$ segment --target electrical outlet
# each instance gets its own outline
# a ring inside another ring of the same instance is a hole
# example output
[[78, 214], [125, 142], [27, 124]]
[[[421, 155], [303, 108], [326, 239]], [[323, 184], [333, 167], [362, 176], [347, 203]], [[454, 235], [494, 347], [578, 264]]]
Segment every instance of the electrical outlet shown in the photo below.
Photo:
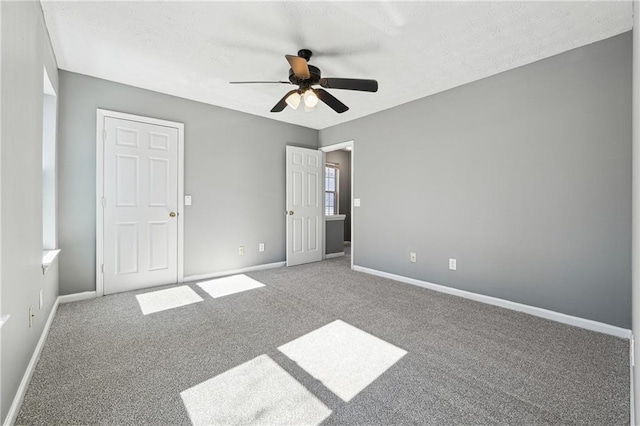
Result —
[[30, 329], [33, 325], [33, 320], [34, 316], [33, 311], [33, 306], [30, 306], [29, 309], [29, 327]]
[[265, 243], [259, 243], [259, 252], [264, 252], [265, 250]]
[[449, 259], [449, 269], [452, 270], [456, 270], [457, 268], [457, 263], [456, 259]]
[[415, 252], [411, 252], [410, 255], [410, 262], [415, 263], [417, 262], [417, 254]]
[[361, 205], [361, 199], [357, 198], [355, 198], [354, 201], [354, 207], [360, 207]]
[[244, 246], [239, 246], [238, 249], [238, 253], [239, 255], [243, 255], [245, 254], [245, 250]]
[[39, 309], [41, 310], [43, 306], [44, 298], [43, 291], [42, 289], [39, 293]]

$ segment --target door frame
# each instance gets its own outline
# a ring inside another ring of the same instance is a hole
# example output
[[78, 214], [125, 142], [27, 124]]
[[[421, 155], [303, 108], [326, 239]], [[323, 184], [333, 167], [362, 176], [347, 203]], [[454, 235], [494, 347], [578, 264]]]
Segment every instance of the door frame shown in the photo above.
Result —
[[[350, 174], [350, 186], [351, 190], [350, 211], [351, 243], [350, 248], [351, 246], [350, 266], [352, 270], [354, 266], [355, 231], [354, 220], [354, 201], [355, 195], [354, 191], [355, 173], [354, 163], [355, 155], [355, 140], [349, 140], [347, 141], [321, 147], [318, 149], [323, 152], [323, 161], [326, 165], [326, 153], [351, 147]], [[326, 259], [326, 239], [323, 235], [323, 258]], [[325, 190], [325, 184], [324, 167], [323, 170], [323, 193]], [[324, 203], [325, 197], [323, 197], [323, 218], [324, 220], [325, 209]]]
[[178, 252], [177, 267], [177, 283], [182, 283], [184, 279], [183, 257], [184, 239], [184, 123], [175, 122], [102, 109], [96, 109], [97, 120], [96, 133], [96, 258], [96, 293], [98, 297], [104, 295], [104, 278], [102, 268], [104, 257], [104, 213], [103, 209], [104, 187], [104, 122], [106, 117], [139, 122], [147, 124], [176, 128], [178, 132], [178, 204], [177, 208], [178, 212], [177, 248]]

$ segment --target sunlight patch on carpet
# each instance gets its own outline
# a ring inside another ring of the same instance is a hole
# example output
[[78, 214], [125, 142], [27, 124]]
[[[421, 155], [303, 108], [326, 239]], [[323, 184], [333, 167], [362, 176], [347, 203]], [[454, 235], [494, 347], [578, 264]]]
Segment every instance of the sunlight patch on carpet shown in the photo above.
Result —
[[349, 401], [379, 377], [405, 355], [406, 351], [344, 322], [337, 320], [286, 344], [277, 348], [311, 375], [322, 383], [344, 401]]
[[203, 301], [203, 299], [193, 290], [187, 285], [136, 295], [137, 300], [144, 315], [162, 311], [179, 307]]
[[212, 297], [217, 298], [257, 288], [263, 287], [265, 285], [243, 274], [215, 279], [198, 283], [199, 288], [200, 287]]
[[191, 421], [195, 425], [317, 425], [331, 415], [332, 411], [267, 355], [262, 355], [184, 391], [180, 394]]

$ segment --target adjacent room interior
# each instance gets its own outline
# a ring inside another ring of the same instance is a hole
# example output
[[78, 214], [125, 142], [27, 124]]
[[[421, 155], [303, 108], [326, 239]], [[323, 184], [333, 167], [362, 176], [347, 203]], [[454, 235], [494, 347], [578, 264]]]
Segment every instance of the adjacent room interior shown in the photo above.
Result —
[[640, 40], [635, 1], [545, 2], [324, 2], [74, 2], [34, 1], [0, 2], [0, 423], [4, 425], [95, 424], [285, 424], [289, 425], [490, 424], [635, 424], [639, 397], [634, 331], [640, 327], [640, 141]]

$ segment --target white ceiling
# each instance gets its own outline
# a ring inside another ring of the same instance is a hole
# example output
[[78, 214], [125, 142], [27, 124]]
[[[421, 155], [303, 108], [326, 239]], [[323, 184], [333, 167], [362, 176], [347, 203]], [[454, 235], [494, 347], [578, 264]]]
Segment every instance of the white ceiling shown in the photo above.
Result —
[[[44, 13], [59, 67], [63, 69], [317, 129], [326, 128], [535, 61], [624, 32], [632, 28], [632, 1], [566, 2], [323, 2], [57, 2], [43, 1]], [[301, 47], [315, 51], [310, 63], [319, 67], [325, 77], [369, 78], [378, 79], [380, 88], [377, 93], [330, 90], [351, 109], [339, 115], [325, 105], [310, 113], [288, 108], [278, 115], [268, 111], [292, 87], [285, 85], [229, 85], [230, 80], [287, 80], [289, 67], [283, 55], [296, 53]]]

